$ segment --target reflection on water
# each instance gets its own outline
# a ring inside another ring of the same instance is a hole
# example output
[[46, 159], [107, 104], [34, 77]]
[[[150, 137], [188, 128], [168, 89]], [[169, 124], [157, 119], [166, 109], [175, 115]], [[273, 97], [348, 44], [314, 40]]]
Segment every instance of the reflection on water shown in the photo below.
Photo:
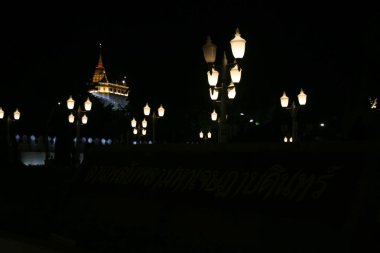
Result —
[[[21, 162], [25, 165], [45, 165], [45, 159], [46, 153], [44, 152], [20, 152], [21, 160]], [[51, 159], [54, 159], [54, 152], [49, 152]], [[80, 160], [82, 163], [83, 159], [83, 153], [81, 153], [80, 156]]]

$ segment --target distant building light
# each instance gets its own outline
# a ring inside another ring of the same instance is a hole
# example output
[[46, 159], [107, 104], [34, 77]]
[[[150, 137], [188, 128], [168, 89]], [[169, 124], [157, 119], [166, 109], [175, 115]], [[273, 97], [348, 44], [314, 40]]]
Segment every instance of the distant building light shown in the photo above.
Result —
[[254, 119], [250, 119], [249, 122], [252, 123], [254, 122]]
[[255, 125], [258, 126], [261, 124], [258, 122], [256, 122]]
[[242, 112], [239, 114], [242, 116], [246, 115]]
[[325, 127], [325, 123], [321, 122], [323, 123], [320, 123], [320, 127]]

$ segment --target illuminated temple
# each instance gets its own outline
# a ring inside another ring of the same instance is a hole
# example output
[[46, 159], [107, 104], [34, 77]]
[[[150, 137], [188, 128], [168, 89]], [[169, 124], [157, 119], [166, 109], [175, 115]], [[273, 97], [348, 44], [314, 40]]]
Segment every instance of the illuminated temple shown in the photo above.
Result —
[[125, 80], [125, 78], [119, 82], [113, 83], [109, 81], [107, 77], [105, 68], [102, 61], [102, 55], [100, 52], [98, 63], [95, 69], [95, 71], [91, 81], [88, 85], [90, 86], [88, 92], [92, 94], [93, 96], [97, 98], [106, 106], [111, 105], [114, 110], [118, 110], [123, 109], [127, 106], [128, 102], [128, 96], [129, 88]]

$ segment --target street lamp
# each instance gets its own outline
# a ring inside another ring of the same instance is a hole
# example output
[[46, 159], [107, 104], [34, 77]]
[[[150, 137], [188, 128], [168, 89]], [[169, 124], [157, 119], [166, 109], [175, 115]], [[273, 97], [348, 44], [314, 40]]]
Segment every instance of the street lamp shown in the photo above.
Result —
[[152, 132], [153, 136], [152, 139], [152, 143], [155, 144], [156, 142], [156, 129], [155, 125], [156, 119], [161, 118], [164, 116], [165, 110], [161, 103], [160, 107], [157, 110], [157, 116], [154, 110], [151, 117], [150, 115], [151, 109], [148, 104], [147, 102], [143, 109], [144, 115], [152, 118]]
[[237, 61], [243, 57], [245, 52], [245, 45], [246, 41], [240, 35], [239, 29], [236, 29], [235, 37], [230, 42], [232, 52], [234, 59], [232, 63], [228, 63], [225, 51], [221, 66], [215, 65], [217, 46], [212, 43], [210, 36], [207, 37], [206, 43], [203, 47], [204, 58], [207, 64], [209, 69], [207, 73], [208, 81], [210, 86], [209, 89], [211, 100], [218, 103], [220, 115], [218, 122], [219, 127], [218, 136], [218, 143], [224, 143], [228, 141], [228, 127], [226, 121], [227, 117], [226, 108], [226, 104], [228, 100], [233, 100], [236, 95], [236, 84], [240, 82], [242, 69], [241, 68]]
[[297, 106], [294, 100], [293, 99], [292, 105], [288, 108], [289, 102], [289, 97], [287, 97], [285, 91], [284, 91], [282, 96], [280, 98], [280, 102], [282, 107], [288, 110], [289, 110], [292, 120], [292, 133], [291, 137], [293, 142], [299, 141], [298, 140], [298, 125], [297, 114], [299, 109], [305, 105], [306, 105], [307, 100], [307, 96], [304, 92], [302, 88], [297, 96], [299, 105]]
[[[9, 114], [6, 119], [6, 131], [7, 137], [6, 135], [7, 141], [7, 143], [9, 152], [8, 157], [10, 165], [11, 164], [13, 164], [14, 160], [13, 140], [11, 136], [11, 123], [19, 120], [21, 115], [21, 114], [18, 109], [17, 107], [13, 114], [13, 119]], [[5, 113], [1, 106], [0, 109], [0, 119], [4, 119]]]
[[145, 117], [142, 121], [141, 124], [137, 122], [135, 118], [134, 117], [131, 121], [131, 126], [133, 129], [133, 134], [136, 136], [138, 136], [139, 141], [141, 136], [146, 136], [147, 130], [146, 131], [147, 125], [147, 120], [146, 122]]
[[205, 143], [206, 142], [207, 142], [208, 139], [211, 139], [212, 135], [210, 131], [207, 132], [207, 134], [203, 133], [203, 131], [200, 131], [199, 135], [200, 139], [203, 139]]
[[68, 121], [73, 124], [76, 118], [76, 137], [75, 148], [76, 152], [75, 153], [75, 162], [76, 166], [79, 166], [80, 162], [80, 148], [79, 144], [80, 138], [80, 126], [83, 125], [87, 124], [89, 118], [85, 115], [86, 111], [90, 111], [92, 107], [92, 103], [88, 97], [84, 104], [84, 108], [85, 110], [83, 111], [80, 105], [75, 109], [74, 110], [75, 104], [75, 102], [71, 95], [67, 101], [67, 108], [72, 111], [68, 117]]

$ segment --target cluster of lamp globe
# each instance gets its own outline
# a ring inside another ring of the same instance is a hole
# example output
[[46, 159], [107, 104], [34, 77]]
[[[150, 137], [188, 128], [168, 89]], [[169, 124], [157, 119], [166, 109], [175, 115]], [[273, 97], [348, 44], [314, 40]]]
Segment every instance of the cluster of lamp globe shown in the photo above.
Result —
[[205, 139], [203, 140], [211, 139], [212, 135], [210, 131], [207, 132], [207, 134], [204, 134], [203, 131], [200, 131], [199, 135], [200, 139]]
[[304, 92], [302, 88], [301, 88], [300, 92], [297, 96], [299, 105], [296, 105], [295, 101], [292, 102], [291, 106], [289, 106], [289, 97], [287, 96], [285, 90], [280, 98], [280, 102], [282, 107], [288, 110], [289, 110], [292, 120], [292, 132], [290, 137], [285, 136], [284, 138], [284, 142], [293, 142], [298, 141], [297, 130], [298, 132], [297, 112], [299, 108], [305, 106], [307, 101], [307, 96]]
[[[13, 114], [13, 119], [15, 120], [19, 120], [20, 118], [21, 113], [19, 111], [17, 107]], [[3, 109], [2, 108], [1, 106], [0, 108], [0, 119], [3, 119], [5, 115], [5, 113]], [[8, 120], [11, 120], [10, 116], [8, 116]]]
[[[150, 108], [148, 103], [147, 102], [143, 109], [143, 112], [146, 117], [151, 117], [152, 119], [152, 125], [153, 131], [152, 142], [155, 143], [155, 122], [157, 118], [161, 118], [164, 116], [165, 110], [161, 103], [160, 107], [157, 110], [157, 114], [153, 111], [152, 115], [151, 112], [151, 108]], [[140, 126], [134, 117], [133, 117], [131, 121], [131, 126], [133, 129], [133, 134], [136, 135], [140, 133], [141, 133], [141, 135], [145, 136], [147, 132], [146, 128], [147, 128], [148, 121], [144, 118], [143, 119]]]
[[[88, 118], [84, 112], [82, 110], [80, 106], [79, 105], [77, 112], [77, 116], [78, 120], [81, 116], [81, 123], [83, 124], [87, 124], [88, 120]], [[69, 110], [73, 110], [75, 105], [75, 100], [74, 100], [71, 95], [67, 101], [67, 107]], [[85, 111], [90, 111], [92, 107], [92, 103], [88, 97], [87, 99], [84, 103], [84, 107]], [[68, 117], [69, 124], [70, 123], [74, 123], [75, 119], [73, 112], [72, 111]], [[78, 123], [80, 122], [78, 121], [77, 121]]]
[[[210, 87], [209, 88], [210, 97], [212, 101], [220, 102], [221, 106], [220, 111], [224, 121], [225, 115], [224, 105], [227, 98], [233, 100], [236, 95], [236, 84], [240, 82], [241, 78], [242, 69], [238, 64], [236, 60], [243, 58], [245, 52], [245, 48], [246, 40], [241, 37], [238, 27], [235, 32], [235, 36], [230, 42], [231, 48], [234, 59], [232, 63], [227, 63], [227, 58], [225, 52], [224, 55], [223, 61], [218, 71], [215, 65], [217, 46], [212, 43], [210, 36], [207, 37], [206, 43], [203, 47], [203, 52], [206, 63], [210, 65], [210, 69], [207, 73], [208, 82]], [[217, 113], [214, 108], [210, 118], [214, 121], [216, 121], [218, 117]], [[226, 73], [229, 69], [230, 78], [227, 77]], [[222, 71], [221, 76], [218, 72]], [[218, 87], [218, 81], [220, 84]], [[227, 82], [229, 83], [227, 87]], [[218, 100], [219, 96], [221, 98]]]

